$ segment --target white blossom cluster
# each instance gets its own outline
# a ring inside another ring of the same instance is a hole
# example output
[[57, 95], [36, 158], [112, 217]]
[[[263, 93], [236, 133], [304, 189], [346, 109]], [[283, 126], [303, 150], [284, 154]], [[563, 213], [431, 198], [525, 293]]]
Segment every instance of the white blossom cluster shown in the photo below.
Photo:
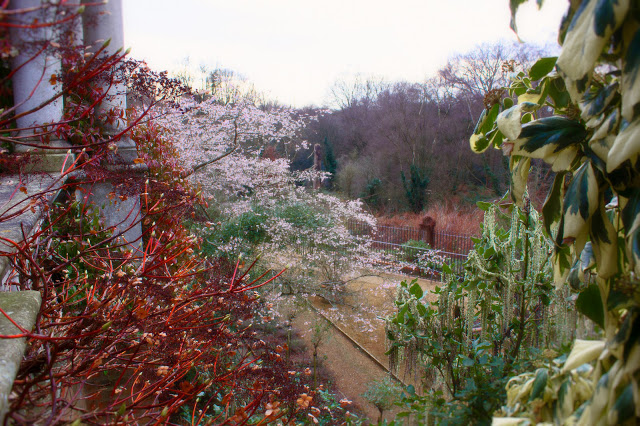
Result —
[[[259, 218], [261, 229], [267, 236], [256, 249], [263, 254], [263, 260], [275, 268], [280, 267], [295, 271], [302, 287], [313, 284], [318, 286], [318, 292], [339, 291], [339, 286], [332, 286], [331, 282], [340, 281], [342, 276], [359, 265], [370, 263], [368, 237], [354, 237], [346, 226], [347, 220], [356, 220], [375, 226], [375, 219], [363, 210], [360, 200], [344, 201], [332, 195], [310, 189], [311, 181], [327, 179], [328, 173], [311, 170], [291, 172], [290, 161], [298, 150], [308, 148], [308, 143], [300, 137], [301, 130], [315, 117], [293, 109], [281, 107], [264, 110], [257, 107], [252, 101], [240, 99], [233, 103], [222, 103], [214, 97], [202, 102], [186, 98], [178, 108], [163, 107], [154, 112], [159, 124], [173, 133], [181, 159], [187, 170], [196, 171], [189, 177], [202, 187], [203, 192], [227, 219], [239, 218], [248, 211]], [[238, 234], [219, 246], [218, 251], [232, 254], [244, 245], [241, 225]]]

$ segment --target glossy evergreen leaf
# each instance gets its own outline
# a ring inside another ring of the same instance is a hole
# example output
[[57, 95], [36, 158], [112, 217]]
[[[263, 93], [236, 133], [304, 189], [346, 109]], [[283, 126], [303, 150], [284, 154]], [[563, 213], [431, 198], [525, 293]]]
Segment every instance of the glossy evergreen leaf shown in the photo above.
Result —
[[510, 191], [512, 199], [519, 207], [523, 207], [523, 200], [526, 189], [526, 186], [531, 163], [531, 159], [526, 157], [516, 156], [510, 156], [510, 166], [512, 178], [511, 181]]
[[545, 76], [553, 70], [557, 61], [557, 57], [546, 57], [538, 60], [531, 68], [529, 72], [529, 75], [532, 80], [539, 80]]
[[579, 291], [583, 291], [586, 286], [585, 272], [587, 271], [595, 265], [595, 257], [593, 251], [593, 246], [591, 240], [585, 244], [585, 245], [579, 257], [575, 262], [568, 275], [567, 280], [573, 290]]
[[567, 372], [579, 367], [585, 363], [591, 362], [601, 354], [605, 347], [605, 342], [598, 340], [588, 340], [576, 339], [574, 342], [573, 347], [563, 366], [562, 371]]
[[607, 310], [611, 311], [616, 310], [629, 308], [633, 302], [633, 299], [629, 298], [628, 295], [621, 291], [615, 290], [617, 289], [613, 289], [609, 291], [607, 299]]
[[623, 96], [622, 105], [622, 114], [625, 119], [629, 121], [637, 118], [639, 114], [640, 94], [640, 31], [636, 30], [635, 34], [628, 46], [625, 57], [625, 64], [622, 73], [622, 86], [621, 91]]
[[625, 240], [627, 255], [632, 267], [636, 272], [637, 275], [640, 271], [640, 190], [636, 189], [629, 198], [622, 209], [622, 218], [623, 224], [626, 230]]
[[556, 424], [562, 424], [564, 419], [571, 415], [573, 411], [574, 393], [572, 380], [569, 378], [567, 378], [560, 387], [558, 391], [558, 402], [554, 408], [554, 417], [556, 421]]
[[636, 411], [634, 401], [634, 396], [632, 382], [625, 387], [625, 388], [615, 402], [611, 410], [607, 414], [607, 418], [608, 424], [615, 425], [623, 424], [634, 417]]
[[572, 265], [572, 257], [570, 248], [566, 245], [562, 245], [563, 235], [563, 225], [564, 221], [561, 219], [558, 231], [558, 235], [556, 238], [556, 245], [553, 258], [554, 274], [554, 282], [557, 289], [561, 288], [564, 284]]
[[597, 180], [591, 162], [587, 161], [581, 165], [579, 169], [575, 172], [572, 179], [567, 188], [563, 204], [563, 216], [564, 220], [563, 239], [569, 242], [579, 239], [587, 234], [587, 225], [590, 218], [598, 210], [599, 190]]
[[576, 301], [576, 307], [578, 311], [593, 321], [601, 327], [604, 328], [604, 309], [602, 303], [602, 299], [599, 288], [596, 284], [592, 284], [580, 293]]
[[562, 204], [564, 184], [566, 173], [562, 172], [556, 174], [551, 188], [548, 193], [542, 209], [544, 227], [549, 235], [552, 235], [551, 226], [560, 219], [562, 211]]
[[607, 116], [593, 134], [589, 142], [589, 146], [600, 159], [604, 161], [608, 160], [609, 153], [615, 141], [617, 128], [620, 122], [620, 116], [619, 109], [615, 109]]
[[564, 77], [566, 85], [572, 99], [576, 103], [580, 102], [584, 93], [590, 82], [592, 72], [598, 58], [611, 35], [622, 23], [629, 7], [629, 0], [584, 0], [573, 16], [565, 36], [562, 51], [557, 61], [557, 68], [560, 74]]
[[522, 95], [518, 96], [518, 103], [522, 103], [527, 102], [539, 105], [543, 105], [546, 99], [548, 93], [547, 89], [547, 85], [543, 83], [539, 86], [532, 90], [528, 90], [527, 92]]
[[512, 154], [544, 159], [551, 164], [560, 152], [574, 144], [584, 141], [587, 133], [582, 124], [577, 121], [557, 116], [540, 119], [523, 125], [518, 138], [514, 142]]
[[416, 299], [420, 299], [423, 295], [423, 291], [418, 282], [414, 281], [409, 291]]
[[535, 377], [530, 394], [529, 401], [533, 401], [534, 400], [542, 397], [547, 386], [548, 376], [548, 370], [545, 368], [540, 368], [536, 370]]
[[468, 357], [461, 355], [460, 354], [460, 358], [463, 366], [467, 367], [471, 367], [474, 365], [474, 361]]
[[586, 121], [603, 113], [618, 92], [618, 82], [614, 82], [602, 87], [598, 87], [590, 91], [586, 92], [580, 104], [580, 108], [582, 111], [581, 118]]
[[487, 114], [486, 113], [486, 118], [483, 123], [480, 130], [483, 133], [487, 134], [494, 127], [495, 121], [498, 116], [499, 112], [499, 104], [495, 104]]
[[593, 248], [593, 256], [597, 265], [597, 272], [599, 277], [606, 279], [612, 276], [618, 272], [618, 235], [616, 230], [610, 220], [605, 209], [604, 191], [599, 196], [598, 208], [592, 216], [590, 226], [590, 235]]
[[503, 99], [503, 110], [506, 110], [510, 108], [514, 105], [514, 102], [512, 98], [508, 97], [507, 97]]
[[479, 201], [475, 203], [479, 209], [485, 212], [487, 212], [489, 209], [493, 204], [494, 203]]
[[485, 137], [484, 135], [480, 134], [472, 134], [470, 138], [470, 144], [471, 150], [475, 153], [483, 153], [490, 145], [490, 140]]
[[566, 89], [564, 82], [561, 78], [553, 78], [555, 79], [550, 79], [547, 85], [547, 91], [548, 95], [552, 100], [555, 108], [561, 109], [565, 108], [570, 104], [571, 100], [569, 93]]
[[607, 167], [607, 172], [611, 172], [621, 165], [624, 161], [628, 160], [635, 161], [640, 151], [640, 120], [635, 120], [634, 122], [630, 123], [623, 119], [618, 133], [608, 154]]
[[497, 120], [497, 124], [498, 128], [508, 139], [513, 140], [517, 139], [521, 131], [521, 104], [518, 104], [507, 109], [498, 115]]
[[504, 139], [504, 135], [500, 132], [498, 128], [496, 126], [496, 128], [488, 133], [487, 136], [490, 141], [490, 145], [497, 149], [500, 149], [502, 145]]

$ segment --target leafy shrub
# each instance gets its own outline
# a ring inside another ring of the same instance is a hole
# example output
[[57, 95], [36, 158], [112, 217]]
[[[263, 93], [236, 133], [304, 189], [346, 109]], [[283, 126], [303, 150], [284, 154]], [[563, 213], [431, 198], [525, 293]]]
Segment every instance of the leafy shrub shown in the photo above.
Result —
[[382, 421], [384, 412], [390, 410], [399, 399], [402, 393], [402, 387], [394, 380], [387, 376], [382, 379], [370, 383], [362, 396], [379, 410], [378, 424]]
[[552, 272], [548, 260], [552, 249], [542, 232], [542, 224], [535, 211], [524, 211], [514, 206], [510, 215], [502, 212], [497, 204], [480, 204], [485, 211], [482, 237], [474, 239], [474, 248], [466, 261], [464, 280], [455, 276], [448, 265], [443, 265], [444, 285], [435, 289], [439, 299], [430, 303], [423, 298], [423, 291], [417, 281], [400, 283], [396, 301], [397, 313], [386, 320], [391, 368], [397, 368], [399, 360], [403, 357], [405, 373], [415, 373], [426, 387], [423, 396], [411, 391], [403, 400], [403, 406], [409, 410], [404, 415], [426, 420], [427, 415], [445, 424], [490, 424], [493, 412], [504, 402], [506, 395], [504, 388], [511, 373], [523, 371], [542, 348], [551, 345], [559, 346], [573, 334], [571, 319], [566, 316], [565, 294], [549, 295]]
[[[539, 158], [548, 163], [556, 174], [542, 210], [547, 235], [554, 241], [553, 263], [555, 284], [559, 288], [571, 287], [580, 293], [574, 307], [604, 329], [606, 341], [588, 348], [576, 341], [568, 360], [578, 358], [582, 363], [594, 362], [596, 366], [589, 375], [594, 390], [583, 405], [565, 410], [553, 410], [564, 404], [567, 393], [551, 395], [542, 401], [530, 400], [519, 414], [532, 420], [561, 423], [575, 421], [586, 424], [636, 424], [639, 418], [640, 395], [636, 386], [640, 363], [630, 353], [638, 353], [640, 342], [636, 337], [640, 321], [640, 301], [637, 277], [640, 273], [640, 226], [640, 193], [638, 189], [640, 156], [638, 107], [640, 103], [638, 48], [640, 44], [637, 2], [582, 1], [570, 3], [560, 30], [562, 51], [559, 56], [539, 59], [528, 72], [514, 75], [511, 84], [501, 91], [508, 97], [499, 96], [488, 102], [470, 140], [473, 151], [483, 152], [491, 146], [502, 149], [509, 158], [512, 177], [511, 196], [516, 203], [523, 205], [532, 159]], [[516, 10], [523, 1], [511, 2], [514, 27]], [[567, 382], [571, 394], [575, 384]], [[540, 382], [549, 383], [549, 379], [541, 376]], [[552, 110], [552, 117], [542, 112]]]
[[423, 241], [419, 240], [410, 240], [403, 244], [402, 245], [403, 255], [403, 259], [407, 262], [413, 263], [417, 262], [418, 258], [418, 254], [424, 251], [432, 250], [431, 246], [427, 243]]
[[410, 210], [415, 213], [420, 213], [425, 207], [427, 203], [426, 189], [430, 180], [428, 175], [421, 170], [419, 166], [411, 163], [410, 170], [410, 176], [408, 180], [402, 170], [401, 174], [401, 178]]

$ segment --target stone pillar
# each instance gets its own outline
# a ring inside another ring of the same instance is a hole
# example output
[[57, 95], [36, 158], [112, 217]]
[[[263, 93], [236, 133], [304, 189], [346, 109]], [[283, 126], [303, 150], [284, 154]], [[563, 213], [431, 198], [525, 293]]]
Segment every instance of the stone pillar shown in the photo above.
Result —
[[[102, 51], [102, 55], [106, 56], [122, 54], [124, 50], [124, 39], [122, 11], [122, 0], [110, 0], [106, 3], [98, 4], [93, 0], [83, 0], [83, 4], [87, 3], [83, 16], [83, 22], [84, 42], [90, 52], [96, 53], [109, 40], [109, 45]], [[103, 113], [113, 108], [124, 111], [127, 107], [126, 94], [126, 86], [117, 80], [122, 76], [114, 75], [111, 84], [105, 84], [106, 95], [100, 106], [95, 110], [99, 113]], [[116, 134], [124, 129], [126, 123], [122, 120], [116, 120], [115, 124], [106, 130], [112, 134]], [[131, 141], [122, 140], [118, 145], [119, 150], [135, 148]]]
[[[83, 36], [84, 42], [90, 52], [97, 52], [110, 39], [109, 45], [100, 53], [106, 57], [123, 52], [124, 42], [122, 7], [122, 0], [110, 0], [105, 3], [98, 4], [93, 0], [82, 0], [86, 7], [83, 16]], [[139, 222], [141, 217], [140, 202], [139, 196], [131, 196], [124, 199], [118, 196], [110, 196], [114, 191], [117, 195], [118, 190], [111, 182], [105, 181], [85, 186], [93, 204], [101, 208], [107, 226], [116, 228], [135, 250], [142, 246], [141, 241], [142, 230]], [[114, 73], [110, 82], [105, 82], [104, 90], [107, 94], [100, 106], [95, 110], [98, 114], [107, 112], [111, 109], [126, 111], [126, 85], [118, 81], [121, 77]], [[116, 153], [125, 164], [109, 165], [104, 165], [118, 172], [136, 174], [141, 173], [139, 165], [134, 164], [133, 160], [138, 157], [135, 143], [123, 135], [116, 143]], [[114, 124], [104, 128], [106, 136], [116, 136], [125, 129], [126, 124], [125, 120], [117, 120]]]
[[[0, 423], [4, 424], [5, 416], [8, 410], [8, 400], [14, 380], [20, 366], [26, 346], [26, 337], [10, 339], [0, 339]], [[33, 329], [41, 303], [41, 294], [36, 291], [23, 291], [21, 292], [0, 292], [0, 307], [18, 324], [29, 331]], [[0, 334], [7, 335], [22, 334], [20, 330], [2, 314], [0, 314]]]
[[435, 250], [435, 235], [436, 221], [430, 216], [427, 215], [423, 217], [422, 221], [419, 226], [420, 234], [422, 240], [429, 244], [430, 248]]
[[[45, 126], [61, 122], [63, 114], [63, 99], [60, 97], [41, 107], [61, 92], [61, 85], [58, 78], [61, 73], [61, 61], [54, 54], [54, 47], [51, 43], [56, 37], [56, 27], [22, 28], [14, 26], [10, 30], [10, 40], [17, 53], [11, 62], [15, 73], [12, 80], [15, 109], [16, 115], [27, 114], [15, 119], [21, 139], [28, 143], [42, 145], [46, 143], [37, 137], [22, 139], [27, 136], [42, 131]], [[57, 9], [45, 0], [11, 0], [10, 7], [14, 13], [25, 9], [25, 12], [11, 14], [11, 23], [15, 25], [28, 26], [37, 23], [55, 22]], [[31, 148], [16, 141], [16, 150], [20, 152], [30, 151], [35, 156], [29, 171], [60, 172], [67, 156], [68, 143], [57, 140], [46, 142], [48, 146], [61, 148], [56, 150]]]

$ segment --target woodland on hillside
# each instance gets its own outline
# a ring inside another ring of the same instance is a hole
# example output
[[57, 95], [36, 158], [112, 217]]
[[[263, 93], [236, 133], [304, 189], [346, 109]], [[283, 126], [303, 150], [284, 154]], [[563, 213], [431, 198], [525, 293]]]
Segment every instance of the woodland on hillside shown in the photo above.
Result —
[[[337, 81], [331, 89], [336, 109], [320, 115], [317, 121], [311, 123], [305, 135], [309, 141], [322, 146], [324, 155], [323, 168], [332, 175], [326, 187], [338, 191], [348, 198], [360, 197], [373, 212], [390, 214], [407, 211], [419, 212], [430, 204], [473, 205], [475, 201], [502, 196], [509, 187], [508, 162], [498, 149], [484, 156], [476, 156], [468, 148], [468, 135], [472, 133], [478, 117], [492, 97], [500, 97], [510, 75], [527, 68], [544, 53], [544, 49], [527, 45], [498, 44], [480, 46], [472, 51], [452, 57], [437, 75], [422, 83], [388, 82], [379, 79], [360, 77], [351, 82]], [[295, 169], [307, 169], [313, 164], [310, 148], [298, 152], [291, 165]], [[538, 179], [548, 181], [545, 169], [540, 165]]]

